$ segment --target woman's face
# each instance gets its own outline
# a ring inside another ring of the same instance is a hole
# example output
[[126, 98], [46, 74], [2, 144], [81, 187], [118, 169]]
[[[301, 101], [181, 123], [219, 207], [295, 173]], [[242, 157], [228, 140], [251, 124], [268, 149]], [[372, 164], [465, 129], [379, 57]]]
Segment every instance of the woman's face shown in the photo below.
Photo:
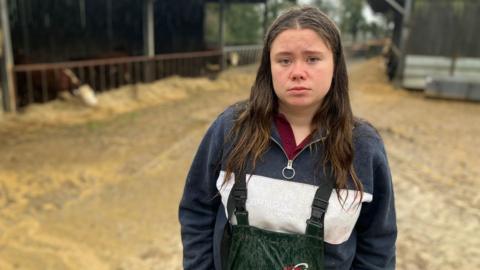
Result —
[[274, 40], [271, 46], [270, 55], [272, 77], [274, 90], [279, 100], [280, 111], [290, 110], [300, 110], [309, 109], [316, 110], [321, 104], [323, 99], [329, 91], [333, 77], [334, 65], [332, 52], [318, 34], [312, 30], [308, 29], [289, 29], [280, 33]]

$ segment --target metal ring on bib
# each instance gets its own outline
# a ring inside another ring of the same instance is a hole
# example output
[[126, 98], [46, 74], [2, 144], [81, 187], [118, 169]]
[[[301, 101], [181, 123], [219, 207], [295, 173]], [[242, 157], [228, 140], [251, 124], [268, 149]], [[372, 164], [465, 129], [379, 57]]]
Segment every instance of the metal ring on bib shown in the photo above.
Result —
[[[289, 180], [293, 178], [294, 178], [295, 174], [295, 169], [292, 167], [288, 168], [290, 167], [287, 166], [283, 168], [282, 173], [283, 177]], [[286, 170], [290, 170], [291, 171], [291, 175], [288, 175], [286, 174]]]

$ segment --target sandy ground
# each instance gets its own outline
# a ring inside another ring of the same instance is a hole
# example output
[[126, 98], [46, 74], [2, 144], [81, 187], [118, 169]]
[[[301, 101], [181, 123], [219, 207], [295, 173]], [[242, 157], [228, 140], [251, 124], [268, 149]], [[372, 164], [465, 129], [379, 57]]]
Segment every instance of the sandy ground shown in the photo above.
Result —
[[[174, 77], [151, 84], [124, 88], [100, 95], [100, 108], [85, 108], [73, 101], [31, 107], [22, 115], [0, 117], [0, 269], [112, 269], [116, 270], [145, 269], [181, 269], [181, 249], [177, 211], [186, 173], [199, 142], [210, 122], [229, 104], [247, 97], [255, 69], [248, 67], [226, 71], [215, 81]], [[480, 158], [480, 103], [427, 99], [421, 94], [394, 89], [384, 78], [381, 59], [351, 63], [352, 99], [355, 114], [373, 123], [384, 138], [389, 156], [395, 187], [399, 231], [398, 246], [398, 269], [406, 270], [425, 269], [480, 269], [480, 236], [476, 231], [480, 226], [479, 164]]]

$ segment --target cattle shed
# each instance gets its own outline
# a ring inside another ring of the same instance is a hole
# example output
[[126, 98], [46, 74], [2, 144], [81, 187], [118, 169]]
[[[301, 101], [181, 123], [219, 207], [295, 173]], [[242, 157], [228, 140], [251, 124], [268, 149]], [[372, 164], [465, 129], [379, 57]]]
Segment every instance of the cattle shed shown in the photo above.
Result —
[[[15, 111], [15, 90], [13, 72], [18, 64], [51, 64], [70, 61], [81, 61], [116, 55], [124, 57], [152, 57], [165, 54], [210, 51], [225, 51], [224, 33], [225, 11], [229, 4], [260, 4], [265, 6], [264, 20], [266, 23], [267, 7], [267, 0], [102, 0], [0, 0], [1, 27], [4, 38], [0, 46], [3, 50], [0, 67], [1, 71], [3, 109], [7, 111]], [[213, 47], [205, 41], [204, 21], [207, 4], [218, 4], [219, 10], [218, 41]]]
[[[55, 62], [76, 59], [90, 58], [103, 52], [122, 51], [131, 55], [142, 55], [147, 54], [146, 44], [148, 44], [148, 27], [150, 21], [153, 31], [153, 43], [154, 54], [177, 52], [200, 51], [207, 49], [204, 40], [204, 29], [205, 7], [206, 3], [220, 1], [198, 0], [65, 0], [60, 1], [56, 0], [6, 0], [8, 3], [10, 26], [12, 34], [12, 42], [14, 53], [19, 52], [28, 56], [32, 62], [38, 63]], [[265, 0], [220, 0], [221, 4], [227, 5], [231, 3], [245, 3], [250, 4], [265, 3]]]
[[396, 81], [399, 86], [410, 89], [424, 89], [432, 79], [447, 80], [451, 77], [455, 77], [453, 81], [458, 82], [472, 83], [476, 84], [480, 73], [480, 38], [478, 38], [478, 27], [480, 23], [480, 1], [476, 0], [367, 0], [374, 12], [382, 13], [393, 19], [394, 27], [392, 32], [390, 49], [387, 62], [387, 72], [390, 78]]

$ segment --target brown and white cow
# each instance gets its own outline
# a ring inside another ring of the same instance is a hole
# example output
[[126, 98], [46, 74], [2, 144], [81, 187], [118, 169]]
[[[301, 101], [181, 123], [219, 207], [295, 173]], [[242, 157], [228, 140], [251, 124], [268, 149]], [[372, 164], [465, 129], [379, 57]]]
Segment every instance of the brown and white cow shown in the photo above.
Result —
[[[33, 102], [43, 103], [58, 98], [69, 99], [73, 97], [81, 99], [84, 104], [88, 106], [96, 106], [98, 102], [93, 89], [89, 85], [82, 83], [75, 73], [71, 69], [65, 68], [53, 69], [26, 71], [21, 71], [16, 73], [17, 103], [17, 107], [21, 108]], [[19, 54], [14, 57], [16, 65], [25, 65], [31, 63], [27, 58], [20, 54]]]

